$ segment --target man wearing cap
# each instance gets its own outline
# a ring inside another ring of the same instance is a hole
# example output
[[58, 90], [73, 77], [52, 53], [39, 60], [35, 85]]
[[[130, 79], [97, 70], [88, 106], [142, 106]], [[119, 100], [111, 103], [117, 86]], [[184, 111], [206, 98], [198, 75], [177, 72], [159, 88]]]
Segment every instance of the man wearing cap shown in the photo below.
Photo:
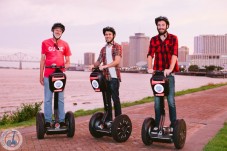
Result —
[[[121, 115], [122, 113], [121, 109], [121, 105], [119, 95], [119, 88], [121, 79], [119, 65], [121, 60], [122, 54], [122, 50], [120, 45], [114, 41], [114, 39], [116, 35], [116, 33], [113, 27], [107, 27], [103, 28], [103, 34], [105, 38], [106, 44], [102, 49], [101, 48], [100, 54], [98, 59], [93, 66], [98, 67], [102, 70], [106, 80], [107, 86], [107, 91], [106, 93], [108, 105], [108, 111], [106, 119], [106, 124], [107, 126], [111, 124], [112, 120], [112, 107], [111, 98], [112, 98], [114, 105], [115, 113], [115, 117]], [[100, 64], [103, 63], [102, 65]]]
[[[71, 52], [68, 43], [60, 39], [62, 35], [65, 30], [65, 26], [60, 23], [56, 23], [52, 26], [51, 30], [53, 33], [53, 37], [43, 41], [42, 44], [41, 56], [40, 67], [40, 82], [44, 87], [44, 110], [45, 124], [46, 128], [51, 127], [52, 117], [52, 100], [53, 92], [50, 91], [49, 86], [49, 81], [48, 77], [55, 71], [55, 69], [49, 68], [44, 68], [47, 66], [51, 66], [53, 63], [57, 66], [65, 66], [67, 69], [70, 65], [70, 60]], [[58, 103], [58, 107], [59, 117], [60, 127], [65, 126], [65, 121], [64, 100], [64, 92], [59, 92]]]
[[[178, 62], [177, 64], [178, 52], [178, 40], [177, 36], [174, 35], [167, 32], [167, 30], [169, 27], [169, 21], [167, 17], [162, 16], [155, 18], [155, 22], [159, 34], [151, 38], [150, 43], [149, 50], [147, 55], [148, 65], [148, 73], [149, 73], [153, 74], [155, 70], [163, 71], [165, 76], [169, 79], [169, 94], [167, 97], [168, 104], [169, 108], [169, 114], [171, 123], [170, 125], [172, 131], [176, 120], [176, 114], [175, 97], [174, 99], [175, 93], [175, 81], [173, 73], [179, 71]], [[156, 131], [160, 121], [161, 113], [160, 109], [162, 104], [160, 104], [160, 99], [163, 99], [163, 97], [156, 97], [155, 95], [155, 126], [154, 131], [155, 129]], [[154, 61], [154, 66], [153, 64]]]

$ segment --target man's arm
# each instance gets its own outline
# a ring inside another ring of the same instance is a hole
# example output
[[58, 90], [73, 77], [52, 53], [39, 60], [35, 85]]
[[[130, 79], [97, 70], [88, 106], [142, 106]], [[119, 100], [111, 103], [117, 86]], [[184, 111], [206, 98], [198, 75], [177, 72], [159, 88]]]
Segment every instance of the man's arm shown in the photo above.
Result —
[[153, 64], [152, 66], [153, 60], [153, 59], [151, 55], [148, 55], [147, 60], [148, 70], [147, 68], [148, 73], [151, 73], [152, 75], [153, 71], [153, 67], [152, 69]]
[[171, 57], [171, 61], [169, 69], [165, 69], [164, 71], [164, 75], [167, 76], [174, 70], [175, 65], [177, 61], [178, 55], [178, 38], [176, 37], [175, 36], [173, 48], [173, 53]]
[[171, 59], [171, 63], [169, 68], [171, 71], [172, 72], [174, 68], [177, 61], [177, 57], [178, 58], [176, 55], [172, 55]]
[[97, 60], [94, 64], [95, 69], [96, 68], [99, 67], [103, 60], [102, 59], [102, 53], [103, 47], [102, 50], [100, 52], [99, 56]]
[[94, 67], [99, 67], [100, 64], [102, 64], [98, 61], [97, 60], [94, 64]]
[[70, 66], [70, 56], [65, 56], [65, 68], [69, 68]]
[[174, 69], [177, 59], [177, 56], [176, 55], [172, 55], [171, 59], [171, 63], [169, 69], [165, 69], [164, 72], [164, 76], [168, 76]]
[[45, 60], [46, 56], [45, 58], [45, 54], [43, 54], [41, 55], [40, 66], [40, 81], [41, 85], [44, 85], [44, 75], [42, 74], [44, 74]]

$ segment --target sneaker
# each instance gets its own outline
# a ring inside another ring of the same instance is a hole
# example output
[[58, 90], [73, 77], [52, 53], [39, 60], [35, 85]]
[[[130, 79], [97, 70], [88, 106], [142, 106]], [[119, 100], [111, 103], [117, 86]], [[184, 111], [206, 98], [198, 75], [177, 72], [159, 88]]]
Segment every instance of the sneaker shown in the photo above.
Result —
[[174, 131], [173, 127], [170, 127], [170, 133], [173, 133], [173, 129]]
[[50, 128], [51, 127], [51, 123], [50, 122], [46, 122], [45, 125], [46, 128]]
[[154, 132], [158, 132], [158, 127], [154, 127], [153, 130]]
[[66, 128], [67, 126], [65, 122], [60, 122], [60, 128]]
[[175, 124], [173, 122], [171, 125], [170, 123], [169, 129], [170, 133], [173, 133], [174, 127]]

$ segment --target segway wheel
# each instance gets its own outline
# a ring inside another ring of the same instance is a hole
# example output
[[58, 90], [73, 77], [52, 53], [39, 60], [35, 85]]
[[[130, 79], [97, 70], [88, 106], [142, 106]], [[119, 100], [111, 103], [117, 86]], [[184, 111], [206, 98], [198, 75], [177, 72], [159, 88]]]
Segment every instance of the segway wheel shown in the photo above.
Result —
[[68, 111], [65, 116], [65, 119], [67, 127], [67, 137], [73, 137], [75, 132], [75, 120], [73, 112], [69, 111]]
[[177, 119], [173, 132], [173, 141], [176, 149], [182, 149], [185, 143], [186, 137], [186, 124], [184, 120], [182, 119], [178, 120]]
[[104, 115], [102, 112], [98, 112], [94, 114], [93, 115], [90, 120], [89, 125], [89, 130], [91, 135], [96, 138], [100, 138], [103, 137], [103, 134], [97, 131], [99, 125]]
[[111, 128], [112, 131], [111, 132], [113, 139], [118, 142], [125, 142], [130, 137], [132, 130], [132, 124], [130, 118], [126, 115], [119, 115], [121, 116], [117, 116], [114, 120], [112, 125]]
[[155, 120], [153, 118], [149, 117], [150, 118], [146, 118], [143, 123], [141, 131], [141, 136], [142, 140], [145, 145], [151, 145], [153, 142], [150, 136], [151, 132], [155, 125]]
[[44, 114], [42, 112], [38, 112], [36, 116], [36, 128], [37, 138], [39, 139], [43, 139], [45, 134], [45, 121]]

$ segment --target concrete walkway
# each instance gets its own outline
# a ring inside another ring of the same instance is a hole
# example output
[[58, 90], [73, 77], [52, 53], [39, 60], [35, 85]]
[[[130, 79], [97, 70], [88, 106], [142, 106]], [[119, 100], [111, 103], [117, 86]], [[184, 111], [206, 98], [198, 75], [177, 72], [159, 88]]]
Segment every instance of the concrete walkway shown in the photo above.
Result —
[[[17, 129], [22, 133], [23, 137], [23, 143], [20, 149], [24, 151], [38, 150], [69, 151], [67, 150], [100, 151], [114, 151], [118, 151], [159, 150], [175, 150], [174, 144], [168, 144], [158, 143], [154, 142], [152, 145], [148, 146], [144, 145], [141, 139], [141, 130], [142, 124], [145, 118], [150, 116], [154, 116], [154, 105], [155, 104], [151, 103], [144, 104], [126, 108], [123, 108], [123, 113], [127, 114], [131, 118], [133, 126], [132, 134], [126, 143], [117, 143], [110, 137], [105, 137], [98, 139], [93, 138], [90, 134], [88, 128], [89, 120], [91, 116], [80, 117], [75, 119], [76, 123], [76, 129], [74, 138], [69, 138], [65, 135], [51, 135], [47, 136], [42, 140], [38, 140], [36, 137], [36, 130], [35, 126]], [[187, 126], [187, 137], [185, 147], [181, 150], [192, 151], [201, 151], [211, 138], [223, 127], [223, 123], [227, 120], [227, 86], [217, 88], [200, 92], [189, 94], [182, 96], [176, 97], [176, 101], [177, 111], [178, 118], [184, 118], [186, 122]], [[169, 124], [169, 119], [167, 114], [166, 117], [166, 124]], [[168, 110], [167, 104], [166, 102], [166, 110]], [[0, 150], [4, 150], [1, 146]], [[168, 115], [168, 111], [166, 112]]]

